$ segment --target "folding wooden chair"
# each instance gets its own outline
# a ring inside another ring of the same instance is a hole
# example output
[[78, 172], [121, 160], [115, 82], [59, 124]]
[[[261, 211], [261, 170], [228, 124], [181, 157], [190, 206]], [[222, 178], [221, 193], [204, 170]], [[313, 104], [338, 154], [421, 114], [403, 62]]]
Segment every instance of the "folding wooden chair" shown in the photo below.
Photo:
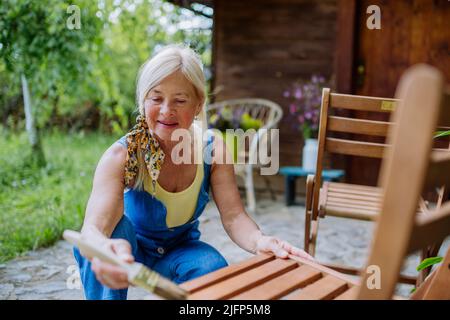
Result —
[[[325, 153], [329, 153], [372, 158], [382, 158], [387, 144], [381, 143], [367, 142], [367, 137], [377, 137], [386, 138], [389, 129], [394, 125], [392, 121], [377, 121], [358, 118], [354, 115], [355, 111], [366, 111], [374, 113], [391, 113], [400, 101], [396, 99], [350, 95], [331, 93], [326, 87], [323, 91], [320, 120], [317, 168], [315, 175], [308, 175], [306, 185], [304, 249], [311, 255], [315, 255], [317, 239], [319, 228], [319, 218], [330, 216], [370, 221], [376, 220], [380, 212], [383, 190], [378, 187], [337, 182], [323, 181], [322, 175]], [[437, 199], [432, 204], [422, 199], [417, 209], [420, 213], [427, 213], [429, 205], [440, 205], [446, 195], [445, 188], [443, 187], [438, 190]], [[400, 276], [400, 282], [412, 284], [420, 284], [430, 270], [426, 269], [420, 272], [418, 278], [404, 275]], [[327, 266], [339, 271], [354, 275], [359, 274], [360, 270], [350, 266], [327, 264]], [[426, 248], [422, 253], [422, 259], [434, 255], [439, 248], [438, 244], [431, 248]], [[336, 116], [332, 114], [337, 109], [350, 110], [353, 115], [345, 116]], [[333, 137], [337, 134], [347, 135], [339, 138]]]
[[[428, 214], [418, 214], [417, 209], [423, 190], [450, 183], [450, 153], [432, 149], [433, 135], [439, 120], [441, 125], [450, 126], [450, 91], [443, 94], [443, 77], [435, 68], [419, 64], [407, 71], [399, 83], [397, 94], [401, 99], [394, 117], [396, 125], [389, 133], [386, 154], [382, 165], [380, 179], [381, 191], [380, 209], [370, 255], [360, 281], [353, 280], [344, 274], [322, 265], [293, 256], [288, 259], [279, 259], [271, 255], [258, 255], [244, 261], [182, 284], [181, 287], [189, 292], [188, 299], [386, 299], [392, 299], [404, 259], [410, 253], [444, 240], [450, 233], [450, 201], [443, 200], [442, 206], [428, 209]], [[442, 264], [434, 271], [416, 291], [411, 298], [416, 299], [450, 299], [450, 248]], [[373, 278], [378, 276], [380, 287], [367, 285]], [[378, 275], [370, 270], [377, 270], [381, 271]], [[413, 140], [415, 147], [410, 147]]]

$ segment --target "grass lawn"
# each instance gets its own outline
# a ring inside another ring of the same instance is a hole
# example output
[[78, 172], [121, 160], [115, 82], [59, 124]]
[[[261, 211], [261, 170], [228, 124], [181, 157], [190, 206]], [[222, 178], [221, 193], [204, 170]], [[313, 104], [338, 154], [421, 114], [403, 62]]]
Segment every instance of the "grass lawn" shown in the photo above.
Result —
[[29, 152], [27, 135], [13, 135], [0, 129], [1, 136], [0, 143], [0, 263], [17, 256], [26, 251], [43, 246], [49, 246], [61, 237], [62, 231], [67, 228], [78, 229], [81, 225], [87, 200], [91, 191], [93, 174], [99, 158], [103, 153], [118, 137], [95, 133], [72, 135], [61, 133], [46, 134], [42, 137], [47, 163], [46, 168], [37, 168], [27, 156]]

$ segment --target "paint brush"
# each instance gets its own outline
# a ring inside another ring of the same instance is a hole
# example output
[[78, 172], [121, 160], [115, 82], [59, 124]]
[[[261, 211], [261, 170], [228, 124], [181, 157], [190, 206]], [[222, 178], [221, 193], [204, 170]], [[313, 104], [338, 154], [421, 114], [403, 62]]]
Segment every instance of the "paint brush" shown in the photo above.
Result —
[[64, 239], [76, 246], [84, 253], [90, 256], [95, 257], [104, 262], [106, 262], [125, 269], [128, 275], [128, 281], [132, 284], [143, 288], [164, 298], [178, 300], [183, 300], [187, 299], [187, 292], [173, 282], [138, 262], [130, 263], [125, 262], [116, 255], [113, 251], [87, 240], [81, 233], [70, 230], [65, 230], [63, 234]]

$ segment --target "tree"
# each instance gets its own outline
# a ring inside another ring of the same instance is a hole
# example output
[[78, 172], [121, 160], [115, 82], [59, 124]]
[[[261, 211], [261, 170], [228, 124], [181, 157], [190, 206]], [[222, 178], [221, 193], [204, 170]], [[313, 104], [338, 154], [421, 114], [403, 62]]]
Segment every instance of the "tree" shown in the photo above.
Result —
[[[135, 84], [137, 72], [142, 63], [163, 45], [171, 43], [184, 43], [199, 51], [206, 66], [206, 76], [210, 74], [208, 67], [211, 57], [211, 19], [197, 16], [192, 12], [162, 0], [75, 0], [64, 4], [57, 0], [4, 0], [0, 9], [0, 72], [5, 71], [0, 76], [0, 95], [9, 92], [0, 99], [3, 109], [11, 114], [11, 106], [15, 104], [22, 73], [29, 84], [30, 96], [35, 111], [30, 113], [35, 116], [34, 122], [38, 128], [49, 128], [56, 125], [71, 131], [87, 129], [98, 129], [118, 134], [128, 129], [135, 118]], [[75, 27], [77, 10], [67, 9], [74, 6], [79, 9], [80, 30]]]
[[83, 72], [89, 68], [89, 53], [96, 50], [95, 45], [101, 44], [100, 32], [102, 27], [102, 21], [95, 15], [97, 11], [97, 3], [87, 0], [81, 0], [73, 2], [79, 9], [81, 28], [77, 29], [70, 28], [70, 14], [66, 13], [69, 5], [57, 0], [42, 0], [38, 1], [26, 0], [3, 0], [0, 9], [0, 56], [8, 71], [14, 74], [21, 79], [22, 89], [26, 119], [26, 126], [29, 136], [33, 154], [40, 165], [46, 164], [35, 120], [35, 113], [43, 111], [42, 104], [47, 103], [53, 103], [56, 108], [59, 94], [72, 82], [83, 76]]

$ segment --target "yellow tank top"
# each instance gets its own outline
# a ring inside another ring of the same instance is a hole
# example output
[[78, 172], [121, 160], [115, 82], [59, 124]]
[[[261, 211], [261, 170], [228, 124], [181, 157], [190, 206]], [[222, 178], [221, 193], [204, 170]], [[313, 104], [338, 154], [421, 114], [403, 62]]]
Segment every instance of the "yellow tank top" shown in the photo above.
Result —
[[[181, 192], [168, 192], [160, 186], [158, 182], [156, 184], [155, 193], [155, 197], [163, 203], [167, 210], [166, 223], [169, 228], [171, 228], [185, 224], [191, 219], [194, 214], [197, 204], [198, 197], [204, 177], [204, 171], [203, 164], [201, 163], [197, 165], [196, 175], [191, 185]], [[144, 188], [147, 192], [151, 193], [150, 189], [151, 183], [150, 181], [144, 181]]]

